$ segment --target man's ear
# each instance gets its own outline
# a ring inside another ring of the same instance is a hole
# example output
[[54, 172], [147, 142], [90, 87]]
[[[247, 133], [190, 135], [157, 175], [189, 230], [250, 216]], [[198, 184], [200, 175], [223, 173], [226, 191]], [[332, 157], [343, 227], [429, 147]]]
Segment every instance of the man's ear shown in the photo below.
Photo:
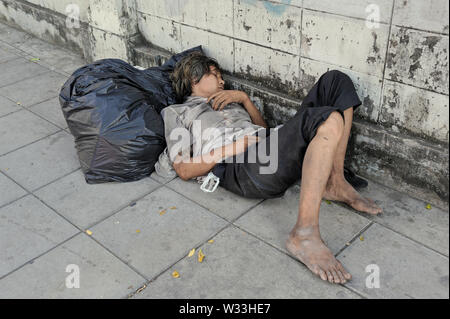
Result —
[[198, 84], [198, 83], [196, 84], [195, 85], [193, 81], [191, 84], [191, 91], [192, 93], [196, 92], [196, 88]]

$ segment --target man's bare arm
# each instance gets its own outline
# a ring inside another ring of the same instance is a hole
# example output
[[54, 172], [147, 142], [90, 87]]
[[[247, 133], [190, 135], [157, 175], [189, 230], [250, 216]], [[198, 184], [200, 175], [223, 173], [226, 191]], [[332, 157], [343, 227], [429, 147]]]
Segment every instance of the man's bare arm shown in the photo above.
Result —
[[254, 124], [262, 126], [266, 128], [268, 127], [262, 116], [260, 112], [257, 108], [252, 102], [248, 96], [246, 97], [248, 97], [243, 104], [245, 109], [246, 109], [250, 116]]
[[180, 178], [184, 180], [188, 180], [195, 177], [205, 175], [219, 162], [225, 158], [244, 152], [247, 147], [257, 142], [259, 137], [255, 136], [245, 136], [237, 141], [212, 150], [207, 154], [203, 154], [199, 156], [190, 158], [183, 161], [182, 156], [177, 155], [173, 163], [173, 167]]
[[213, 98], [214, 100], [212, 107], [215, 110], [222, 110], [227, 104], [235, 102], [236, 103], [242, 104], [250, 116], [253, 124], [259, 125], [266, 128], [268, 127], [261, 114], [254, 104], [252, 102], [246, 92], [237, 90], [223, 90], [213, 94], [208, 98], [207, 103], [209, 103]]

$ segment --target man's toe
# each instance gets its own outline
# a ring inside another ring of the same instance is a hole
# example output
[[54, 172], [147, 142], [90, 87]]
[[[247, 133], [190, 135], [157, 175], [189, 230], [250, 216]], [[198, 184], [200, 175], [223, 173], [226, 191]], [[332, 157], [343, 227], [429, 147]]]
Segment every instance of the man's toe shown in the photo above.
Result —
[[327, 279], [327, 275], [324, 270], [323, 270], [319, 268], [319, 275], [322, 280], [326, 281]]
[[344, 276], [340, 270], [339, 269], [338, 267], [336, 270], [336, 271], [340, 279], [340, 283], [344, 284], [346, 281], [345, 277]]
[[334, 283], [334, 279], [332, 274], [331, 271], [327, 270], [326, 272], [328, 280], [330, 283]]
[[333, 276], [333, 281], [334, 283], [338, 283], [338, 284], [340, 283], [340, 279], [338, 274], [337, 273], [335, 269], [331, 269], [331, 272]]
[[338, 268], [344, 276], [344, 277], [346, 280], [350, 280], [352, 276], [351, 275], [351, 274], [347, 272], [340, 262], [338, 262]]

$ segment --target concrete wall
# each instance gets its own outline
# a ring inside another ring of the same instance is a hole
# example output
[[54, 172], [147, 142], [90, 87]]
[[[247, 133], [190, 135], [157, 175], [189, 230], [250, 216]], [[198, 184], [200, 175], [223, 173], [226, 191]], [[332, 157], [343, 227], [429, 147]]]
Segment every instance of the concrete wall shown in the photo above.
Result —
[[[301, 101], [321, 74], [330, 69], [342, 70], [352, 78], [363, 104], [358, 111], [349, 151], [349, 163], [365, 175], [420, 196], [438, 200], [448, 197], [449, 94], [448, 90], [449, 6], [447, 0], [271, 0], [81, 0], [75, 1], [41, 0], [0, 0], [0, 20], [16, 25], [40, 37], [78, 49], [90, 61], [105, 57], [117, 57], [131, 62], [144, 61], [146, 67], [163, 62], [160, 58], [201, 44], [207, 55], [215, 57], [228, 72], [230, 84], [234, 87], [248, 90], [271, 125], [287, 121], [300, 106]], [[75, 3], [79, 6], [81, 25], [78, 32], [64, 26], [68, 14], [65, 10], [68, 3]], [[142, 51], [135, 49], [141, 45], [153, 48], [147, 52], [147, 59], [138, 59]]]
[[0, 0], [0, 20], [14, 26], [18, 27], [42, 39], [58, 44], [82, 54], [88, 62], [107, 57], [113, 57], [131, 61], [131, 47], [133, 43], [132, 39], [138, 35], [134, 0]]
[[[447, 143], [449, 139], [448, 114], [448, 2], [444, 0], [427, 1], [423, 0], [405, 1], [382, 0], [370, 1], [351, 0], [341, 1], [292, 0], [276, 1], [238, 0], [179, 0], [175, 1], [157, 0], [136, 0], [137, 5], [139, 29], [148, 41], [175, 53], [199, 44], [205, 45], [208, 54], [218, 58], [225, 68], [236, 75], [285, 92], [301, 99], [319, 76], [328, 69], [340, 69], [352, 77], [364, 102], [359, 114], [369, 121], [382, 124], [395, 131], [402, 130]], [[365, 11], [369, 4], [377, 4], [380, 14], [379, 28], [367, 28], [366, 19], [370, 14]]]

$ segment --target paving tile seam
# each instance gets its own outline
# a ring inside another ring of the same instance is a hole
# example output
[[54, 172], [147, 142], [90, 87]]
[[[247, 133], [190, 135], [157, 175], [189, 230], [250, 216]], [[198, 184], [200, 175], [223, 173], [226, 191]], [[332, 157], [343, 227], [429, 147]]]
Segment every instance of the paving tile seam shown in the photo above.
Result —
[[424, 243], [421, 242], [416, 239], [412, 238], [398, 230], [395, 229], [387, 225], [382, 222], [376, 220], [370, 219], [366, 217], [366, 213], [359, 212], [353, 209], [349, 209], [345, 204], [337, 203], [335, 203], [335, 204], [347, 209], [353, 213], [355, 213], [361, 217], [363, 217], [372, 222], [395, 233], [400, 236], [408, 239], [413, 242], [422, 246], [444, 257], [449, 258], [449, 257], [448, 253], [447, 255], [441, 252], [440, 252]]
[[45, 206], [54, 212], [63, 219], [71, 225], [75, 227], [77, 229], [82, 232], [84, 232], [84, 230], [79, 227], [71, 221], [66, 217], [61, 214], [55, 209], [40, 198], [35, 194], [31, 193], [31, 195], [39, 201]]
[[[61, 214], [55, 209], [49, 205], [41, 199], [37, 196], [37, 195], [33, 194], [32, 195], [44, 205], [54, 212], [59, 216], [70, 224], [78, 230], [77, 234], [83, 234], [89, 238], [90, 238], [96, 242], [103, 248], [106, 250], [113, 256], [129, 267], [132, 270], [145, 279], [147, 279], [146, 277], [141, 274], [135, 269], [130, 265], [129, 265], [119, 257], [107, 248], [91, 235], [86, 234], [84, 229], [73, 223], [67, 218]], [[60, 246], [58, 245], [53, 248]], [[88, 229], [90, 228], [85, 228]], [[73, 235], [72, 238], [74, 237]]]
[[17, 102], [13, 100], [7, 96], [3, 95], [0, 93], [0, 96], [12, 102], [13, 104], [17, 105], [23, 109], [27, 109], [21, 105], [22, 104], [18, 105]]
[[[405, 192], [398, 189], [395, 189], [390, 186], [379, 183], [381, 182], [376, 182], [372, 181], [366, 176], [361, 176], [366, 178], [370, 181], [369, 182], [378, 184], [381, 188], [385, 188], [392, 191], [392, 192], [399, 193], [405, 196], [405, 197], [409, 197], [423, 203], [427, 203], [424, 200], [418, 197], [416, 197], [411, 194]], [[448, 206], [444, 207], [443, 206], [434, 204], [436, 207], [445, 212], [449, 213], [449, 208]]]
[[[53, 122], [36, 112], [32, 110], [33, 107], [39, 105], [39, 104], [47, 102], [55, 98], [59, 97], [59, 95], [46, 99], [41, 101], [30, 105], [28, 106], [18, 105], [23, 109], [21, 110], [26, 110], [40, 118], [53, 125], [61, 129], [61, 130], [65, 130], [65, 128], [63, 128], [57, 124]], [[22, 111], [20, 110], [16, 110], [12, 112], [1, 116], [0, 117], [1, 118], [19, 111]], [[16, 102], [7, 97], [4, 97], [15, 103], [17, 103]]]
[[18, 185], [28, 193], [12, 201], [7, 204], [1, 205], [0, 208], [2, 208], [28, 195], [35, 195], [34, 192], [36, 192], [42, 188], [43, 188], [77, 171], [81, 169], [79, 166], [78, 168], [55, 179], [31, 191], [27, 188], [23, 186], [17, 181], [15, 180], [5, 172], [2, 170], [0, 170], [1, 173]]
[[28, 106], [23, 106], [22, 104], [18, 105], [17, 102], [8, 97], [1, 94], [0, 95], [1, 97], [11, 101], [11, 103], [17, 107], [18, 109], [6, 114], [0, 116], [0, 118], [5, 117], [9, 115], [17, 112], [22, 110], [26, 110], [29, 111], [35, 115], [58, 127], [60, 127], [54, 123], [50, 121], [44, 117], [36, 113], [31, 111], [30, 109], [35, 106], [39, 104], [44, 103], [54, 98], [59, 97], [59, 95], [46, 99], [36, 103], [34, 103]]
[[[73, 223], [67, 218], [59, 213], [59, 212], [40, 198], [35, 194], [25, 189], [28, 193], [20, 198], [22, 198], [26, 196], [31, 195], [38, 200], [44, 205], [77, 229], [79, 231], [75, 235], [70, 237], [70, 239], [77, 235], [81, 233], [85, 233], [85, 230]], [[99, 241], [92, 237], [92, 239], [96, 241], [101, 247], [105, 249], [116, 258], [126, 265], [132, 270], [146, 280], [149, 280], [130, 265], [129, 265], [119, 257], [100, 243]], [[6, 276], [22, 267], [37, 258], [43, 255], [57, 247], [61, 244], [61, 243], [52, 248], [48, 250], [44, 253], [28, 261], [19, 267], [4, 276], [0, 277], [0, 280]], [[111, 215], [94, 224], [97, 224], [117, 213], [125, 208], [129, 206], [129, 203], [124, 207], [119, 209], [119, 211], [116, 211]], [[165, 185], [159, 185], [158, 187], [145, 195], [139, 198], [140, 199], [146, 196], [152, 192], [164, 186]], [[59, 178], [58, 180], [63, 178], [68, 175], [80, 169], [80, 168]], [[44, 187], [56, 181], [55, 180], [39, 188], [39, 189]], [[93, 226], [90, 226], [85, 229], [88, 229]], [[68, 240], [62, 241], [62, 243], [66, 242]], [[2, 205], [1, 208], [7, 205]], [[15, 200], [10, 203], [18, 200], [18, 199]], [[133, 201], [137, 201], [137, 199]], [[9, 176], [6, 177], [10, 178]]]
[[[367, 228], [369, 227], [372, 222], [373, 221], [363, 216], [359, 216], [362, 217], [364, 217], [368, 224], [363, 227], [360, 231], [356, 233], [355, 237], [357, 236]], [[245, 227], [246, 226], [241, 226], [241, 227], [234, 223], [240, 218], [239, 216], [232, 221], [231, 222], [232, 224], [241, 228]], [[345, 249], [346, 246], [344, 245], [335, 255], [336, 257], [341, 250]], [[250, 210], [254, 208], [266, 200], [264, 198], [264, 200], [257, 204], [253, 207], [248, 210]], [[354, 214], [355, 213], [345, 207], [343, 207], [347, 212], [352, 213]], [[245, 212], [240, 216], [242, 217], [244, 214], [249, 213], [247, 212], [249, 211]], [[254, 236], [259, 238], [258, 235], [256, 234], [254, 234]], [[353, 236], [351, 241], [355, 240]], [[261, 240], [266, 241], [262, 238], [260, 238]], [[250, 232], [249, 229], [248, 232]]]
[[43, 137], [29, 143], [21, 146], [17, 148], [2, 154], [0, 154], [0, 158], [26, 147], [31, 145], [37, 142], [39, 142], [44, 139], [57, 134], [63, 131], [66, 131], [63, 129], [58, 128], [60, 127], [55, 127], [59, 129], [55, 132], [49, 134]]
[[[32, 108], [42, 103], [48, 102], [49, 101], [55, 98], [59, 98], [59, 95], [60, 94], [56, 95], [41, 101], [33, 103], [33, 104], [27, 106], [23, 106], [21, 105], [23, 108], [29, 111], [31, 111], [31, 107]], [[45, 119], [50, 122], [49, 120], [40, 115], [36, 114], [37, 115], [44, 119]]]
[[23, 81], [33, 79], [33, 78], [41, 76], [51, 72], [54, 72], [48, 69], [47, 70], [40, 72], [42, 73], [37, 73], [31, 76], [23, 78], [14, 82], [9, 83], [5, 85], [0, 85], [0, 89], [2, 89], [6, 87], [11, 86]]
[[[72, 57], [80, 57], [79, 55], [73, 54], [73, 52], [67, 50], [63, 47], [62, 46], [49, 43], [35, 36], [36, 35], [29, 34], [20, 30], [15, 29], [15, 31], [17, 31], [26, 35], [26, 34], [31, 35], [31, 38], [37, 39], [43, 42], [42, 44], [47, 45], [50, 47], [54, 46], [61, 50], [66, 51], [67, 56], [68, 55]], [[6, 44], [8, 46], [16, 50], [22, 52], [17, 54], [13, 53], [22, 57], [25, 58], [32, 56], [33, 56], [33, 53], [39, 53], [37, 52], [30, 52], [26, 51], [19, 47], [15, 46], [15, 45], [4, 40], [0, 39], [0, 43]], [[27, 39], [26, 41], [21, 43], [26, 43]]]
[[82, 232], [82, 235], [86, 236], [91, 240], [95, 242], [102, 248], [105, 250], [114, 257], [121, 262], [130, 269], [138, 275], [145, 281], [149, 280], [148, 279], [147, 277], [142, 274], [134, 267], [123, 260], [119, 257], [113, 252], [108, 248], [102, 244], [99, 240], [94, 237], [94, 233], [93, 235], [88, 235], [84, 232]]
[[159, 181], [155, 178], [151, 176], [149, 176], [151, 179], [161, 184], [164, 184], [165, 185], [173, 180], [174, 180], [179, 176], [177, 176], [172, 179], [165, 182]]
[[[15, 202], [27, 196], [31, 195], [45, 206], [55, 213], [59, 216], [77, 229], [82, 232], [84, 232], [84, 230], [83, 230], [69, 220], [64, 216], [59, 213], [59, 212], [44, 201], [35, 194], [26, 188], [19, 184], [18, 185], [21, 187], [27, 192], [27, 194], [4, 205], [0, 206], [0, 208], [2, 208]], [[81, 168], [79, 168], [75, 170], [62, 176], [55, 180], [35, 190], [36, 191], [54, 182], [67, 176], [80, 169]], [[17, 182], [10, 177], [6, 173], [2, 172], [5, 176], [12, 180], [17, 184]]]
[[24, 190], [27, 193], [25, 194], [19, 198], [13, 200], [4, 204], [0, 205], [0, 209], [26, 196], [30, 194], [30, 192], [16, 181], [13, 179], [2, 170], [0, 170], [0, 174], [1, 174]]
[[360, 238], [361, 235], [374, 224], [373, 221], [368, 221], [370, 222], [366, 225], [349, 240], [348, 243], [351, 244], [347, 246], [346, 244], [338, 250], [338, 251], [335, 255], [335, 257], [337, 257], [348, 247], [357, 239]]
[[71, 174], [77, 172], [75, 171], [81, 170], [81, 166], [76, 167], [78, 168], [71, 170], [73, 171], [68, 172], [61, 176], [45, 184], [34, 189], [29, 192], [33, 194], [39, 191], [41, 189], [47, 186], [64, 178]]
[[[36, 55], [39, 55], [39, 52], [35, 52], [29, 53], [31, 52], [24, 51], [24, 50], [9, 43], [0, 39], [0, 43], [1, 42], [11, 47], [16, 50], [17, 50], [23, 53], [22, 54], [18, 52], [19, 53], [11, 53], [17, 56], [17, 58], [22, 58], [27, 59], [35, 55], [31, 53], [33, 53], [36, 53]], [[62, 75], [70, 76], [71, 74], [67, 72], [63, 71], [59, 71], [51, 68], [56, 68], [56, 66], [46, 62], [41, 61], [43, 62], [34, 62], [50, 70], [61, 74]], [[67, 55], [74, 58], [80, 58], [84, 60], [82, 56], [75, 54], [67, 50], [66, 55]], [[58, 46], [57, 47], [61, 50], [65, 49], [63, 48], [65, 47]], [[36, 37], [33, 37], [40, 40], [44, 42], [46, 42]], [[12, 61], [10, 60], [9, 60], [5, 62]], [[48, 44], [51, 45], [53, 44]]]
[[[184, 258], [186, 257], [184, 255], [183, 257], [164, 270], [159, 274], [153, 278], [149, 280], [132, 267], [125, 262], [123, 260], [122, 262], [126, 264], [134, 271], [147, 280], [145, 283], [145, 285], [147, 285], [158, 277]], [[264, 242], [267, 244], [280, 251], [279, 249], [262, 239], [257, 236], [250, 233], [246, 230], [234, 224], [232, 224], [236, 227], [240, 229], [241, 229], [247, 233], [248, 233], [259, 240]], [[222, 231], [230, 226], [231, 223], [228, 223], [228, 224], [211, 236], [208, 238], [212, 238], [216, 236]], [[368, 225], [362, 230], [358, 233], [360, 234], [367, 230], [374, 222], [372, 221], [368, 221], [371, 223]], [[360, 294], [357, 290], [351, 289], [349, 289], [353, 292], [359, 295], [360, 297], [367, 298], [366, 296]], [[161, 185], [152, 191], [152, 192], [164, 186], [162, 183]], [[110, 251], [111, 254], [115, 257], [119, 259], [121, 259], [120, 258]], [[358, 236], [357, 234], [351, 242], [355, 240]], [[336, 255], [340, 254], [342, 251], [341, 249]], [[204, 242], [199, 245], [198, 246], [198, 247], [204, 244]], [[282, 253], [287, 254], [283, 251], [281, 251]], [[39, 257], [40, 256], [36, 257], [33, 260]], [[257, 206], [258, 204], [254, 205]], [[29, 263], [30, 261], [26, 262]], [[251, 209], [250, 207], [249, 211]], [[78, 227], [77, 227], [78, 229], [80, 228]], [[104, 246], [102, 245], [101, 245], [102, 247]], [[25, 262], [24, 266], [26, 264]], [[5, 277], [0, 278], [1, 279]]]
[[47, 102], [50, 100], [56, 98], [54, 97], [51, 98], [32, 105], [26, 108], [29, 111], [35, 115], [46, 121], [55, 126], [61, 129], [61, 130], [65, 130], [66, 129], [62, 127], [56, 123], [53, 122], [36, 112], [31, 109], [33, 106], [37, 106], [39, 104]]
[[0, 209], [1, 209], [29, 195], [33, 195], [36, 196], [34, 193], [47, 186], [81, 169], [82, 168], [78, 168], [74, 170], [61, 176], [54, 180], [44, 185], [39, 187], [36, 189], [32, 191], [30, 191], [25, 187], [20, 184], [11, 177], [4, 172], [5, 171], [0, 170], [0, 173], [6, 177], [17, 185], [25, 191], [27, 193], [22, 196], [4, 204], [0, 205]]
[[22, 199], [27, 196], [31, 194], [29, 193], [27, 193], [13, 200], [2, 205], [0, 205], [0, 210], [7, 206], [12, 204], [17, 201]]
[[0, 114], [0, 119], [7, 116], [15, 113], [22, 110], [18, 109], [15, 109], [17, 110], [14, 110], [8, 113], [1, 115]]
[[[19, 270], [28, 264], [32, 263], [39, 258], [49, 253], [53, 250], [64, 244], [79, 235], [84, 235], [88, 237], [92, 237], [86, 234], [82, 231], [79, 231], [65, 240], [59, 243], [55, 246], [51, 248], [39, 255], [35, 257], [23, 264], [9, 272], [3, 276], [0, 277], [0, 281], [15, 272]], [[129, 265], [120, 258], [118, 257], [94, 238], [89, 238], [95, 242], [102, 248], [108, 252], [115, 258], [119, 260], [121, 262], [132, 271], [139, 276], [144, 280], [144, 283], [148, 281], [148, 279], [137, 271], [135, 268], [130, 265]]]
[[50, 70], [52, 72], [54, 72], [67, 77], [67, 78], [71, 76], [71, 74], [67, 73], [68, 72], [58, 70], [56, 66], [54, 65], [49, 64], [44, 62], [33, 62], [35, 63]]
[[68, 241], [72, 239], [76, 236], [80, 234], [80, 232], [76, 232], [75, 234], [71, 236], [52, 247], [47, 250], [46, 251], [31, 259], [19, 266], [12, 270], [6, 274], [0, 277], [0, 281], [4, 279], [8, 276], [24, 267], [25, 266], [31, 263], [34, 263], [34, 261], [50, 252], [55, 249], [64, 244]]
[[344, 287], [353, 293], [357, 295], [363, 299], [370, 299], [370, 296], [367, 295], [362, 293], [362, 292], [346, 284], [338, 284], [341, 285], [343, 287]]
[[262, 203], [266, 201], [266, 199], [262, 199], [262, 200], [256, 203], [252, 206], [250, 207], [245, 211], [237, 217], [231, 220], [230, 223], [234, 224], [234, 222], [235, 222], [242, 217], [258, 206], [262, 204]]
[[400, 232], [394, 229], [389, 226], [382, 224], [374, 220], [373, 223], [373, 224], [377, 224], [379, 226], [387, 229], [393, 232], [397, 235], [408, 240], [433, 252], [448, 260], [449, 260], [449, 256], [444, 254], [445, 253], [440, 252], [435, 249], [431, 247], [426, 244], [422, 243], [417, 240], [412, 238], [407, 235]]
[[[295, 258], [285, 251], [265, 240], [261, 238], [249, 231], [244, 228], [233, 223], [230, 224], [251, 236], [271, 247], [286, 256], [287, 256], [295, 262], [299, 264], [307, 270], [309, 271], [309, 270], [306, 265], [305, 265], [297, 259]], [[354, 289], [350, 289], [344, 284], [337, 284], [340, 285], [340, 286], [350, 290], [355, 293]], [[364, 298], [360, 293], [356, 293], [361, 297]]]
[[[260, 237], [249, 230], [248, 230], [242, 226], [232, 223], [231, 222], [232, 225], [251, 236], [263, 242], [268, 245], [287, 256], [294, 260], [294, 261], [299, 262], [298, 260], [282, 249], [264, 239]], [[304, 266], [303, 263], [300, 262], [300, 264]], [[286, 234], [286, 239], [288, 235], [289, 234]]]
[[[367, 219], [368, 224], [367, 224], [360, 230], [354, 235], [351, 238], [348, 242], [351, 243], [363, 233], [368, 228], [372, 225], [373, 221]], [[263, 238], [258, 236], [259, 235], [255, 234], [249, 230], [246, 229], [245, 226], [236, 224], [234, 223], [238, 220], [236, 219], [231, 223], [235, 226], [243, 230], [257, 238], [271, 245], [270, 243]], [[336, 257], [346, 248], [347, 248], [347, 245], [344, 244], [338, 251], [338, 252], [333, 255]], [[272, 246], [275, 247], [277, 246]]]
[[15, 60], [22, 58], [23, 58], [23, 57], [16, 55], [16, 57], [12, 56], [6, 60], [2, 61], [0, 61], [0, 64], [3, 64], [8, 63]]
[[191, 202], [203, 208], [216, 217], [217, 217], [227, 222], [228, 223], [230, 223], [230, 221], [223, 217], [212, 211], [207, 207], [199, 203], [198, 203], [192, 199], [189, 198], [183, 194], [174, 189], [167, 184], [165, 184], [163, 185], [181, 196]]
[[[33, 60], [33, 63], [37, 64], [49, 70], [49, 71], [57, 73], [64, 76], [70, 77], [71, 75], [72, 74], [64, 71], [60, 71], [57, 67], [56, 65], [53, 65], [49, 63], [47, 63], [43, 61], [38, 61], [34, 62]], [[27, 60], [27, 58], [28, 58], [34, 55], [29, 54], [28, 56], [17, 56], [17, 58], [11, 59], [4, 61], [0, 62], [0, 64], [5, 63], [7, 63], [21, 58], [24, 59], [25, 59], [29, 62], [31, 61]]]
[[[150, 284], [156, 280], [162, 275], [168, 271], [182, 260], [186, 259], [189, 252], [192, 248], [191, 248], [187, 251], [179, 258], [157, 274], [147, 280], [144, 284], [146, 287]], [[201, 241], [193, 247], [197, 250], [200, 247], [206, 244], [208, 240], [213, 239], [223, 231], [232, 225], [231, 223], [227, 222], [224, 226], [215, 232], [208, 236], [207, 235], [205, 241]], [[130, 298], [137, 294], [137, 291], [141, 289], [142, 287], [142, 286], [134, 292], [125, 296], [124, 298]], [[140, 293], [147, 288], [145, 288], [139, 292]]]
[[[6, 44], [6, 45], [11, 47], [17, 50], [23, 52], [27, 52], [23, 50], [4, 40], [3, 41], [0, 37], [0, 43]], [[15, 32], [22, 33], [22, 35], [26, 35], [27, 33], [23, 31], [16, 29], [8, 25], [4, 24], [4, 26], [5, 25], [14, 30]], [[3, 24], [1, 21], [0, 24]]]
[[[243, 228], [233, 223], [245, 214], [266, 200], [264, 198], [262, 201], [257, 203], [248, 209], [239, 216], [235, 218], [232, 222], [226, 221], [229, 224], [225, 226], [212, 236], [209, 238], [214, 238], [221, 232], [232, 225], [250, 235], [258, 240], [263, 242], [273, 248], [294, 260], [294, 261], [299, 262], [299, 261], [284, 251], [263, 239]], [[186, 257], [185, 256], [176, 262], [144, 284], [147, 287], [151, 282], [156, 280], [160, 276]], [[343, 287], [358, 295], [359, 297], [367, 299], [367, 298], [356, 290], [341, 284], [342, 288]], [[367, 229], [372, 223], [372, 221], [366, 218], [369, 224], [367, 225], [355, 235], [352, 241], [357, 238], [359, 234]], [[133, 297], [137, 292], [130, 294], [124, 298], [129, 298]], [[186, 197], [170, 187], [167, 187], [172, 190], [186, 198]], [[201, 246], [205, 244], [205, 242], [195, 247], [196, 249]], [[343, 250], [346, 246], [343, 247], [335, 256]], [[207, 209], [207, 208], [202, 205], [195, 202], [197, 204]], [[214, 212], [210, 212], [212, 213], [217, 216]], [[304, 266], [301, 262], [299, 263]], [[138, 290], [142, 288], [141, 286]]]
[[163, 187], [165, 185], [158, 185], [156, 188], [142, 195], [137, 198], [131, 200], [126, 204], [121, 206], [108, 215], [101, 219], [87, 226], [86, 229], [90, 229], [98, 225], [107, 219], [111, 218], [115, 215], [120, 213], [125, 209], [130, 206], [131, 203], [136, 203], [140, 200], [149, 195], [155, 191]]

